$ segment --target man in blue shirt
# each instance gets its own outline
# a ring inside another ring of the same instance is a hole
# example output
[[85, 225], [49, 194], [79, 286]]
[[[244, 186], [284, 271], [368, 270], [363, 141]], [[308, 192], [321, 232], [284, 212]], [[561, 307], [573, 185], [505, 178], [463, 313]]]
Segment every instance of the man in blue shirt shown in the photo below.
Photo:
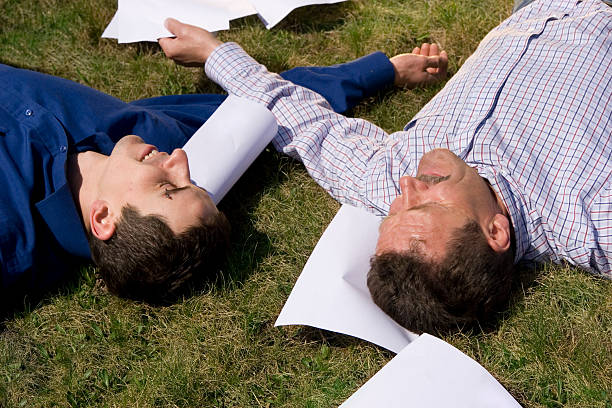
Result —
[[[185, 153], [180, 149], [194, 132], [205, 122], [224, 99], [224, 95], [189, 95], [160, 97], [127, 103], [73, 82], [43, 74], [0, 65], [0, 184], [5, 192], [0, 200], [0, 296], [5, 303], [11, 297], [47, 290], [63, 278], [77, 260], [93, 258], [111, 292], [122, 296], [154, 302], [165, 301], [174, 297], [196, 273], [203, 275], [214, 271], [228, 243], [229, 224], [204, 191], [191, 184]], [[339, 111], [347, 110], [360, 100], [395, 81], [400, 85], [411, 83], [411, 72], [428, 68], [423, 63], [439, 57], [408, 55], [395, 57], [392, 62], [381, 53], [375, 53], [351, 63], [321, 68], [297, 68], [284, 73], [282, 77], [318, 91]]]

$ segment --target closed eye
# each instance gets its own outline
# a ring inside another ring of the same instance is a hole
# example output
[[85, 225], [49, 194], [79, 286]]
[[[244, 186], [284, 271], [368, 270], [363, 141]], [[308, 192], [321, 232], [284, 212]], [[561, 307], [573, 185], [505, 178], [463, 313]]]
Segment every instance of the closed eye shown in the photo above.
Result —
[[[180, 191], [185, 190], [189, 188], [188, 184], [187, 186], [176, 188], [170, 188], [172, 189], [166, 188], [164, 190], [164, 196], [168, 199], [172, 200], [172, 195]], [[173, 185], [169, 184], [167, 184], [171, 186]]]

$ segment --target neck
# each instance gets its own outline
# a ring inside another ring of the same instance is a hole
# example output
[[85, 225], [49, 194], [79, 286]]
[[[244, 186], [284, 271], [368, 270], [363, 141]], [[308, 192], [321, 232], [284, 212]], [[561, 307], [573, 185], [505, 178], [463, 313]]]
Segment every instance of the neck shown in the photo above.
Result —
[[67, 164], [67, 177], [73, 198], [80, 212], [81, 218], [87, 232], [90, 230], [89, 216], [91, 203], [96, 199], [97, 183], [99, 179], [101, 170], [105, 167], [102, 164], [106, 161], [107, 156], [95, 152], [89, 151], [84, 153], [73, 154], [68, 157]]

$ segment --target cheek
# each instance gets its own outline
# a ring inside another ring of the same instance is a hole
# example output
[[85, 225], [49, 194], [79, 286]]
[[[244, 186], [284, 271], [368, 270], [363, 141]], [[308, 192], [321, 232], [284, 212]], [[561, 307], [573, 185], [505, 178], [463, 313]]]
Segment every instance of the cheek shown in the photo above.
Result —
[[388, 247], [388, 241], [389, 231], [388, 224], [383, 223], [379, 229], [379, 234], [376, 246], [375, 253], [378, 255], [384, 252], [385, 248]]
[[390, 206], [388, 215], [393, 215], [395, 214], [401, 209], [402, 197], [401, 195], [398, 195], [393, 201]]
[[164, 175], [157, 169], [141, 166], [133, 166], [130, 168], [125, 170], [129, 176], [125, 177], [126, 185], [129, 185], [131, 190], [138, 190], [144, 188], [153, 188], [158, 185], [161, 185], [165, 179]]
[[404, 241], [402, 234], [402, 230], [401, 226], [397, 224], [397, 218], [393, 218], [386, 221], [381, 226], [379, 230], [379, 236], [376, 248], [376, 254], [380, 254], [386, 252], [404, 249]]
[[458, 191], [454, 191], [457, 201], [459, 201], [465, 205], [474, 205], [479, 204], [487, 200], [490, 194], [490, 191], [485, 181], [478, 174], [471, 174], [469, 178], [466, 176], [465, 182], [460, 185]]
[[[130, 203], [143, 203], [147, 201], [150, 195], [154, 193], [154, 190], [150, 187], [150, 183], [138, 173], [132, 171], [131, 173], [124, 173], [118, 176], [118, 179], [115, 184], [116, 186], [116, 191], [120, 193], [123, 201]], [[125, 175], [129, 174], [129, 176]]]

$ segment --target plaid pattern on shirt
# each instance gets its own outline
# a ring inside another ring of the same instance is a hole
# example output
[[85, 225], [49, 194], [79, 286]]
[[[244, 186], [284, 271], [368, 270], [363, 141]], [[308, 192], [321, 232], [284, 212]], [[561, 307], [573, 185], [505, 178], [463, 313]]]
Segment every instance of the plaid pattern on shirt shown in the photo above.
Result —
[[399, 178], [404, 175], [415, 175], [418, 162], [424, 153], [439, 147], [450, 149], [487, 179], [508, 208], [516, 236], [517, 261], [566, 261], [608, 277], [612, 277], [612, 107], [612, 9], [599, 0], [581, 1], [537, 1], [518, 11], [487, 35], [473, 54], [440, 92], [401, 131], [389, 134], [367, 121], [335, 114], [320, 95], [283, 80], [252, 59], [237, 44], [227, 43], [217, 48], [206, 63], [207, 75], [231, 93], [250, 98], [266, 105], [275, 115], [279, 123], [279, 132], [273, 143], [276, 148], [302, 161], [313, 178], [339, 201], [362, 207], [379, 214], [386, 214], [392, 201], [399, 193]]

